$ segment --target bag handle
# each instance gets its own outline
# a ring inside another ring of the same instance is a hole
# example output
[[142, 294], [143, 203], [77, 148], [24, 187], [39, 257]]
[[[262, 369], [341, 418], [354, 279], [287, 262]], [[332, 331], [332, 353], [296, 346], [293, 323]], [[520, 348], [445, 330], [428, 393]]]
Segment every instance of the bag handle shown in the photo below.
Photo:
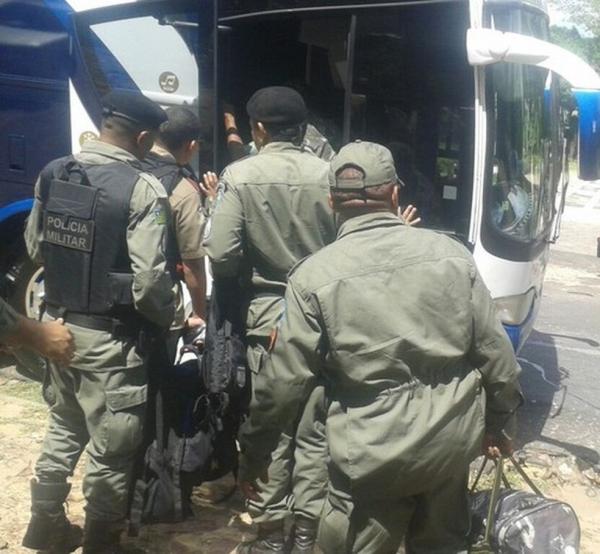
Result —
[[[505, 459], [509, 459], [517, 471], [523, 479], [536, 495], [544, 497], [544, 495], [527, 474], [519, 462], [518, 462], [511, 453], [507, 458], [502, 455], [497, 459], [494, 460], [496, 467], [487, 515], [486, 524], [482, 546], [491, 547], [491, 538], [495, 521], [496, 509], [500, 492], [502, 482], [506, 488], [510, 488], [509, 484], [504, 472], [504, 463]], [[486, 456], [470, 489], [470, 494], [473, 494], [487, 464], [490, 459]]]
[[508, 457], [517, 471], [523, 479], [535, 494], [542, 497], [546, 497], [541, 491], [535, 484], [527, 474], [519, 462], [515, 459], [513, 454]]

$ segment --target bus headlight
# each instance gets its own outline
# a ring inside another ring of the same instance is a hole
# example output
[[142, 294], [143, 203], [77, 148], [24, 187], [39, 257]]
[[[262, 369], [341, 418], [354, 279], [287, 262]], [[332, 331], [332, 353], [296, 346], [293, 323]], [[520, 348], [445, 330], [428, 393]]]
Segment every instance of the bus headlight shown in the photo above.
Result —
[[532, 309], [536, 296], [536, 292], [534, 288], [530, 288], [526, 293], [522, 294], [497, 298], [494, 301], [501, 322], [508, 325], [522, 325], [528, 317]]

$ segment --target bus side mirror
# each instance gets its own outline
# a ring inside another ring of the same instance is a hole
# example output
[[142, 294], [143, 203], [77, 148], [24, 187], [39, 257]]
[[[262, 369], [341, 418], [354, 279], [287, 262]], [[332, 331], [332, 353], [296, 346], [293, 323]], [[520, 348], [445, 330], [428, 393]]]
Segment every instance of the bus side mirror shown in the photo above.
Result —
[[588, 181], [600, 179], [600, 91], [594, 90], [573, 90], [577, 102], [579, 118], [578, 129], [579, 144], [578, 145], [578, 173], [580, 179]]
[[476, 67], [502, 62], [526, 64], [544, 68], [558, 74], [571, 85], [579, 106], [579, 177], [584, 180], [595, 180], [600, 178], [600, 77], [590, 65], [572, 53], [556, 45], [528, 36], [485, 28], [471, 28], [467, 30], [466, 43], [469, 63]]

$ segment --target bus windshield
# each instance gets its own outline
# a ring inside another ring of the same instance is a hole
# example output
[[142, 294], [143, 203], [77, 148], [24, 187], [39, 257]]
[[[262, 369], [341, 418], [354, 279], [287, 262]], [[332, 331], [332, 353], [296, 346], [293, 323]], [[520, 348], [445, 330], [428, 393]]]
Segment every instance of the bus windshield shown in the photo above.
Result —
[[[555, 198], [560, 172], [561, 156], [558, 123], [558, 81], [546, 69], [520, 64], [498, 63], [488, 68], [486, 72], [491, 129], [496, 132], [490, 138], [493, 145], [487, 180], [483, 238], [490, 250], [509, 258], [525, 255], [524, 250], [548, 238], [555, 213]], [[494, 7], [490, 15], [492, 26], [500, 30], [516, 32], [542, 39], [547, 38], [547, 26], [543, 15], [522, 9], [510, 7]]]

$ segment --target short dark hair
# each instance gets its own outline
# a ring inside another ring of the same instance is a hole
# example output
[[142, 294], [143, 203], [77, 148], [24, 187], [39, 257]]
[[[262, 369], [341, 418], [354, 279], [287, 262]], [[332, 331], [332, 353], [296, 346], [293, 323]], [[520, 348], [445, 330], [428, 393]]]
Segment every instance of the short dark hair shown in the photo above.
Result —
[[264, 128], [269, 135], [272, 141], [281, 142], [289, 142], [299, 146], [303, 141], [306, 131], [306, 123], [291, 126], [288, 124], [283, 124], [263, 123]]
[[[358, 215], [378, 211], [384, 211], [388, 210], [392, 192], [397, 183], [385, 183], [380, 185], [363, 188], [359, 190], [347, 190], [331, 189], [331, 196], [334, 210], [353, 215]], [[362, 170], [354, 166], [344, 166], [335, 176], [345, 180], [359, 179], [364, 179], [365, 175]]]
[[110, 130], [111, 133], [120, 137], [133, 138], [137, 137], [143, 131], [148, 130], [147, 127], [140, 123], [114, 115], [108, 115], [103, 117], [101, 124], [102, 129]]
[[170, 150], [177, 150], [189, 142], [199, 139], [201, 128], [201, 124], [199, 116], [187, 107], [177, 106], [166, 109], [168, 120], [161, 125], [159, 131], [159, 141]]

